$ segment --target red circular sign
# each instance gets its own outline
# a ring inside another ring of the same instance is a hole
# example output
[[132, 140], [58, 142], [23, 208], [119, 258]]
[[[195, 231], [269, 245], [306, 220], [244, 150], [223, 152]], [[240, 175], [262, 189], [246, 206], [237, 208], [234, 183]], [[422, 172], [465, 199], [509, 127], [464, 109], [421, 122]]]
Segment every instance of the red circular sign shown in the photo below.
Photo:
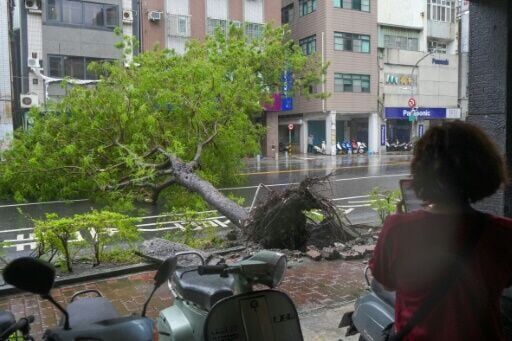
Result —
[[409, 108], [413, 108], [416, 107], [416, 101], [412, 96], [410, 99], [409, 97], [408, 104]]
[[293, 130], [294, 126], [294, 125], [290, 123], [289, 125], [288, 123], [288, 128], [289, 130]]

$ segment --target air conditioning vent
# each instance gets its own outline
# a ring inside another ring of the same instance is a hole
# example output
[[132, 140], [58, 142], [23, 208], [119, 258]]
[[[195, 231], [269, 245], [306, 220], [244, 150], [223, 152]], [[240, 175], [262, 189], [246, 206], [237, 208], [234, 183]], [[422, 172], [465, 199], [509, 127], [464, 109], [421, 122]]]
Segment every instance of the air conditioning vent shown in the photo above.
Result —
[[28, 58], [28, 62], [27, 63], [29, 67], [34, 68], [40, 68], [40, 63], [39, 59], [35, 58]]
[[160, 21], [161, 19], [162, 12], [158, 11], [149, 11], [148, 15], [148, 19], [153, 22]]
[[134, 15], [133, 16], [133, 11], [129, 10], [123, 10], [123, 17], [122, 19], [123, 23], [133, 23], [133, 19]]
[[29, 108], [34, 107], [39, 105], [39, 100], [37, 95], [31, 95], [24, 94], [20, 95], [20, 104], [21, 108]]
[[41, 11], [40, 0], [25, 0], [24, 3], [25, 3], [25, 7], [29, 12], [36, 13], [41, 13]]

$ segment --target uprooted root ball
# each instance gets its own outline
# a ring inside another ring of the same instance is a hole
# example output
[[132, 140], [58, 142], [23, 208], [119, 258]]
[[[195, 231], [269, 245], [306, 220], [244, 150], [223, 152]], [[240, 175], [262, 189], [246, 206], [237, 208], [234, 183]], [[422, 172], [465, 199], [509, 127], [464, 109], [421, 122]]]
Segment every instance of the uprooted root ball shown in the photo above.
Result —
[[[274, 248], [303, 250], [308, 245], [314, 245], [318, 247], [323, 247], [338, 241], [343, 242], [354, 238], [359, 235], [349, 227], [347, 217], [342, 217], [331, 200], [324, 197], [312, 190], [313, 186], [328, 182], [328, 177], [320, 178], [307, 178], [297, 186], [281, 191], [272, 191], [267, 199], [253, 210], [246, 228], [246, 237], [251, 241], [256, 242], [266, 248]], [[321, 218], [316, 220], [306, 213], [313, 211]]]

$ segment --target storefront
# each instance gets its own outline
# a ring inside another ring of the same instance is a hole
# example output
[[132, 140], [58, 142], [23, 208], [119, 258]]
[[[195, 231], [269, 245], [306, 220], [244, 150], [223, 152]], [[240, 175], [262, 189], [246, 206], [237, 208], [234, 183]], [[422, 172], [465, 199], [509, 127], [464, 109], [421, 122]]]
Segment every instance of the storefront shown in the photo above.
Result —
[[442, 120], [451, 119], [461, 119], [461, 112], [460, 108], [436, 108], [424, 107], [411, 109], [406, 107], [385, 107], [386, 129], [386, 139], [389, 141], [410, 142], [411, 138], [415, 136], [419, 137], [432, 125], [441, 124]]

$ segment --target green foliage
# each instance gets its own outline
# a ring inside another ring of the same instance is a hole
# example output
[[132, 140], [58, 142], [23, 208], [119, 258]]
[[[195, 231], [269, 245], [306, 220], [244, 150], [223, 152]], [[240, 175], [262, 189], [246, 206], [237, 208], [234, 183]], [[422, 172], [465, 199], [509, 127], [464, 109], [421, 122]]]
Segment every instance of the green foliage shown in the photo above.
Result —
[[104, 251], [102, 255], [102, 261], [107, 263], [120, 264], [130, 264], [139, 263], [141, 260], [141, 258], [135, 254], [134, 249], [129, 248], [127, 249], [114, 247], [112, 249]]
[[79, 224], [72, 218], [65, 217], [61, 218], [56, 213], [47, 213], [44, 219], [33, 219], [35, 236], [38, 242], [38, 251], [40, 255], [56, 251], [63, 257], [63, 261], [65, 268], [68, 272], [73, 272], [72, 263], [74, 255], [71, 249], [71, 240], [75, 238], [79, 232]]
[[119, 213], [107, 211], [98, 211], [94, 210], [88, 213], [75, 215], [72, 220], [78, 227], [80, 231], [87, 231], [90, 238], [86, 239], [94, 258], [94, 265], [98, 265], [104, 260], [105, 254], [105, 247], [110, 244], [123, 243], [132, 243], [140, 239], [140, 233], [135, 225], [140, 219], [129, 217]]
[[[38, 254], [40, 257], [44, 255], [53, 255], [56, 251], [62, 258], [56, 260], [61, 261], [64, 268], [69, 272], [73, 271], [72, 267], [73, 261], [82, 247], [87, 246], [96, 265], [105, 260], [114, 257], [111, 255], [106, 257], [105, 248], [108, 245], [123, 243], [128, 245], [140, 239], [140, 233], [137, 229], [136, 225], [138, 218], [132, 218], [122, 214], [108, 211], [98, 211], [94, 210], [88, 213], [78, 214], [71, 217], [59, 217], [56, 213], [46, 214], [45, 219], [34, 219], [34, 231], [38, 244]], [[80, 241], [77, 240], [80, 233], [88, 233], [87, 237]]]
[[396, 211], [396, 207], [397, 203], [401, 200], [401, 194], [399, 190], [389, 191], [390, 190], [381, 191], [379, 187], [375, 187], [369, 194], [370, 196], [371, 208], [376, 211], [382, 224], [388, 216]]
[[164, 238], [174, 242], [182, 243], [196, 249], [203, 249], [218, 248], [223, 246], [224, 242], [217, 234], [218, 228], [203, 221], [204, 220], [215, 216], [215, 212], [197, 212], [189, 210], [179, 212], [175, 212], [171, 215], [171, 219], [178, 220], [183, 228], [180, 230], [172, 231], [166, 234]]
[[[163, 161], [161, 155], [146, 155], [157, 145], [186, 162], [193, 161], [198, 145], [216, 132], [214, 139], [203, 148], [198, 175], [217, 186], [237, 181], [243, 157], [256, 154], [259, 149], [259, 142], [264, 130], [262, 126], [254, 123], [254, 118], [262, 113], [261, 104], [270, 100], [272, 94], [280, 90], [283, 70], [288, 69], [294, 74], [294, 90], [309, 96], [309, 87], [321, 81], [322, 69], [318, 58], [304, 56], [298, 46], [288, 39], [290, 33], [286, 27], [274, 28], [266, 27], [261, 38], [248, 41], [242, 30], [231, 27], [228, 34], [218, 32], [203, 42], [189, 41], [185, 54], [179, 55], [172, 51], [157, 49], [129, 58], [136, 41], [127, 36], [119, 45], [123, 50], [124, 60], [95, 64], [90, 67], [102, 80], [95, 86], [72, 86], [67, 97], [40, 110], [34, 109], [29, 113], [34, 125], [26, 132], [18, 131], [10, 149], [1, 153], [0, 158], [6, 161], [0, 164], [0, 196], [13, 198], [17, 201], [88, 198], [111, 205], [112, 209], [127, 210], [134, 199], [152, 199], [150, 187], [168, 180], [168, 175], [157, 175], [153, 165]], [[184, 191], [178, 191], [175, 186], [164, 190], [167, 199], [183, 195]], [[136, 181], [133, 185], [122, 189], [115, 186], [128, 179]], [[176, 199], [185, 208], [192, 201]], [[314, 94], [319, 98], [325, 94]]]

